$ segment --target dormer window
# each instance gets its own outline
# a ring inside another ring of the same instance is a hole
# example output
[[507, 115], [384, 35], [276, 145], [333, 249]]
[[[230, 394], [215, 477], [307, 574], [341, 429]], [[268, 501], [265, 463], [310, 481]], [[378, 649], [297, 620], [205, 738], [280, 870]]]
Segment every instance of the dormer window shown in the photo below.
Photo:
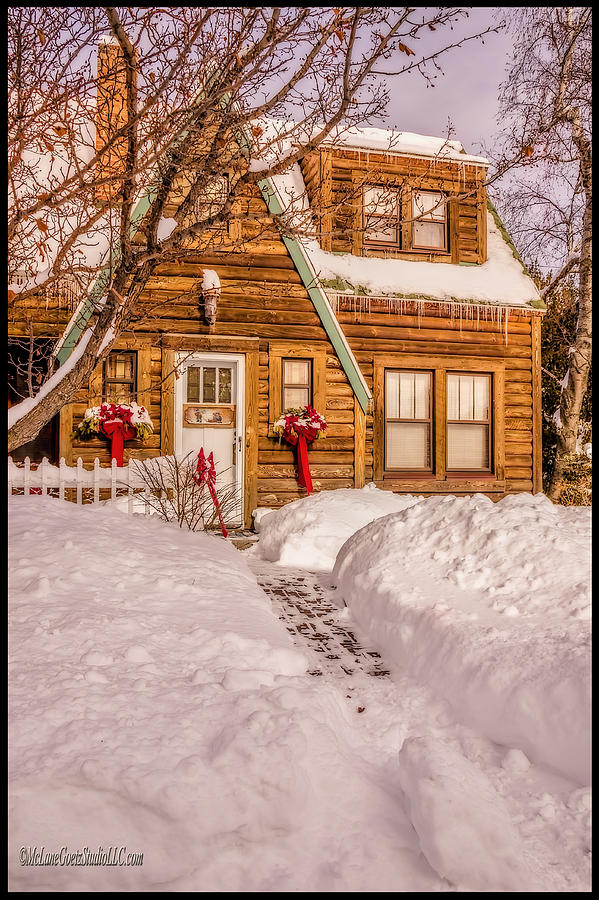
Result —
[[365, 187], [363, 195], [363, 223], [364, 233], [363, 240], [365, 245], [370, 246], [399, 249], [401, 238], [400, 220], [401, 216], [401, 196], [399, 188], [379, 185]]
[[412, 250], [447, 251], [447, 208], [445, 196], [441, 192], [423, 191], [413, 191], [412, 196], [412, 216], [414, 220], [412, 224]]

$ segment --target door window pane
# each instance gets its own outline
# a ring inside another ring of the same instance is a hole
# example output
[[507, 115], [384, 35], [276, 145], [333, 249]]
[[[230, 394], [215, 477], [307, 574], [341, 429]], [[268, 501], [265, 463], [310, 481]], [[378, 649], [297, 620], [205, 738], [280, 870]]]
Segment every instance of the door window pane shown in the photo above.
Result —
[[216, 368], [212, 367], [203, 367], [203, 392], [202, 403], [216, 403]]
[[219, 376], [219, 384], [218, 391], [220, 403], [231, 403], [232, 391], [232, 387], [231, 368], [219, 368], [218, 372]]
[[200, 402], [200, 367], [196, 366], [191, 366], [187, 368], [187, 402], [196, 403]]

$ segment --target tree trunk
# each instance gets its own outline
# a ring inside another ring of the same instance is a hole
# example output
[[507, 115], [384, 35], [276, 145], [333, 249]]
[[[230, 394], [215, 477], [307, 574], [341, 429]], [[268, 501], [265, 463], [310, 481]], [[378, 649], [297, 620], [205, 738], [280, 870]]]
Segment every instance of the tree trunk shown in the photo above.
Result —
[[580, 415], [583, 400], [586, 393], [592, 354], [592, 201], [589, 196], [584, 213], [579, 282], [579, 311], [574, 344], [570, 352], [567, 382], [561, 392], [560, 405], [560, 427], [558, 428], [556, 457], [547, 493], [548, 497], [555, 502], [559, 501], [568, 469], [576, 453]]

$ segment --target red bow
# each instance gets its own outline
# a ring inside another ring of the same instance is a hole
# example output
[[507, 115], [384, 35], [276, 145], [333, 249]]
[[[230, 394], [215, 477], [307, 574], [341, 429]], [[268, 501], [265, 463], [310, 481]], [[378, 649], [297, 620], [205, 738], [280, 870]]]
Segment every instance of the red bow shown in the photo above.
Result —
[[216, 472], [212, 450], [209, 454], [206, 462], [203, 446], [198, 453], [198, 460], [195, 472], [193, 474], [193, 478], [196, 484], [201, 488], [206, 484], [218, 515], [222, 533], [225, 539], [228, 535], [223, 519], [215, 488], [216, 476]]
[[123, 463], [124, 442], [135, 437], [135, 428], [131, 425], [116, 419], [100, 421], [99, 428], [104, 435], [111, 440], [111, 458], [116, 459], [117, 466], [122, 467]]

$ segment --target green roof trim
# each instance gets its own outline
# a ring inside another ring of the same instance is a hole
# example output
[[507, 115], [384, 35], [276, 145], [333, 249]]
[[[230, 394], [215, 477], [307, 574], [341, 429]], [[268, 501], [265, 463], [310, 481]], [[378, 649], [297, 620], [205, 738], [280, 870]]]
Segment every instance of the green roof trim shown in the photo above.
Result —
[[[307, 291], [330, 341], [334, 348], [362, 409], [366, 412], [370, 397], [361, 372], [329, 304], [326, 296], [323, 292], [317, 276], [313, 271], [308, 261], [305, 251], [297, 240], [281, 232], [281, 236]], [[259, 180], [258, 184], [269, 211], [274, 216], [281, 216], [283, 210], [274, 187], [269, 178]]]
[[531, 276], [514, 243], [492, 202], [487, 198], [487, 209], [492, 215], [496, 225], [504, 240], [510, 248], [514, 257], [521, 265], [526, 275]]

